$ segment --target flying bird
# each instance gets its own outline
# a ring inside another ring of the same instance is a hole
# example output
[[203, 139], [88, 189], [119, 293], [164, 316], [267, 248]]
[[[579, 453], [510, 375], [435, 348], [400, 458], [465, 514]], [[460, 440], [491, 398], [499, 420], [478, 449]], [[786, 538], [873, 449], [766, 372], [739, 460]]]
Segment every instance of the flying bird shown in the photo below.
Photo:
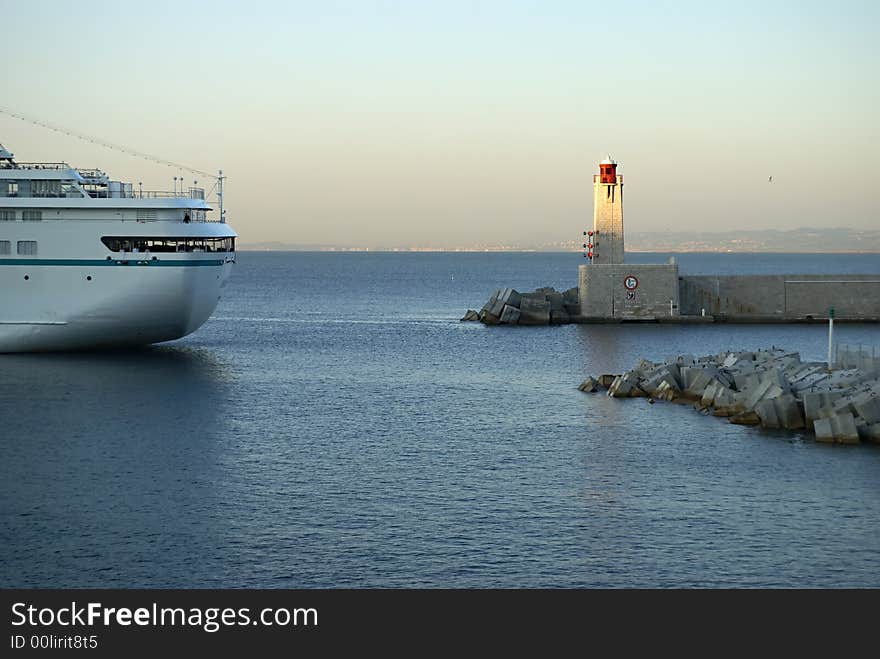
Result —
[[768, 182], [772, 183], [772, 176], [769, 176], [768, 181]]

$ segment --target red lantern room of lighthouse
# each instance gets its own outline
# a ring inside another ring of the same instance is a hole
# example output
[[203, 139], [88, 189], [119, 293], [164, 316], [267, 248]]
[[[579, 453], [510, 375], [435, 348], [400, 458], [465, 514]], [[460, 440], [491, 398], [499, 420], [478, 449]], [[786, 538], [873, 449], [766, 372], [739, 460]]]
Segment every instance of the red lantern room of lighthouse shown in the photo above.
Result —
[[607, 184], [617, 184], [617, 163], [609, 158], [604, 159], [599, 165], [600, 169], [600, 183]]

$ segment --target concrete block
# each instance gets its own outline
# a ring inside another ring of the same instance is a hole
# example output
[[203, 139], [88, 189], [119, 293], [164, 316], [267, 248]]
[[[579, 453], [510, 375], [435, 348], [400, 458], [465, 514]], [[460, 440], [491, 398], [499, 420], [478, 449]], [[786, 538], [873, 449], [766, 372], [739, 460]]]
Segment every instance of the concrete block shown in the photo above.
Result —
[[710, 382], [714, 381], [717, 370], [713, 367], [707, 367], [703, 369], [699, 369], [699, 371], [691, 380], [690, 385], [685, 388], [685, 393], [686, 393], [692, 396], [701, 396]]
[[641, 383], [642, 388], [649, 393], [654, 393], [663, 382], [666, 382], [668, 386], [672, 388], [676, 391], [680, 390], [676, 379], [670, 370], [666, 366], [662, 366]]
[[841, 394], [836, 392], [804, 392], [803, 397], [804, 412], [808, 423], [820, 417], [819, 410], [824, 407], [830, 407], [832, 403], [838, 399]]
[[839, 415], [836, 419], [832, 419], [832, 425], [835, 429], [835, 439], [838, 443], [851, 444], [858, 444], [860, 440], [857, 429], [855, 425], [854, 418], [850, 413], [846, 415]]
[[463, 322], [466, 321], [479, 321], [479, 315], [477, 311], [473, 310], [467, 310], [466, 314], [459, 320]]
[[801, 367], [795, 371], [793, 375], [789, 377], [789, 381], [793, 385], [809, 379], [818, 374], [823, 376], [827, 375], [825, 371], [826, 367], [824, 365], [812, 363], [801, 364]]
[[599, 383], [596, 379], [590, 376], [579, 385], [578, 389], [583, 392], [590, 393], [596, 392], [599, 387]]
[[643, 373], [646, 377], [658, 369], [659, 365], [655, 364], [649, 360], [642, 358], [644, 359], [640, 359], [635, 369]]
[[664, 400], [671, 401], [677, 398], [678, 394], [677, 388], [673, 388], [664, 380], [657, 389], [654, 394], [655, 397]]
[[790, 430], [800, 429], [805, 427], [805, 423], [801, 408], [794, 396], [790, 394], [784, 394], [774, 399], [773, 399], [776, 415], [782, 428]]
[[548, 325], [550, 322], [550, 303], [545, 300], [541, 301], [531, 298], [523, 296], [520, 303], [520, 325]]
[[488, 312], [496, 302], [501, 293], [501, 290], [496, 290], [489, 299], [483, 306], [481, 310]]
[[[755, 371], [755, 362], [750, 359], [745, 359], [741, 357], [738, 357], [732, 366], [724, 366], [729, 371], [743, 374], [753, 372]], [[729, 362], [729, 360], [725, 360], [725, 362]]]
[[856, 396], [853, 400], [851, 404], [857, 415], [863, 419], [868, 425], [880, 422], [880, 398], [872, 393], [863, 393]]
[[724, 408], [733, 406], [735, 402], [733, 390], [724, 388], [716, 391], [713, 405], [717, 408]]
[[499, 298], [503, 304], [518, 308], [520, 306], [521, 298], [521, 294], [514, 289], [510, 288], [505, 288], [502, 292]]
[[[618, 390], [623, 390], [627, 396], [632, 395], [639, 395], [644, 392], [636, 392], [639, 387], [641, 380], [638, 373], [634, 371], [626, 371], [616, 379]], [[609, 390], [615, 386], [613, 382]]]
[[505, 305], [503, 301], [498, 297], [493, 303], [488, 310], [487, 312], [500, 318], [501, 314], [503, 313], [503, 309]]
[[501, 324], [505, 324], [514, 325], [519, 324], [521, 313], [518, 308], [505, 304], [504, 306], [499, 320]]
[[729, 373], [723, 370], [718, 370], [715, 376], [716, 379], [723, 384], [726, 388], [732, 388], [734, 385], [734, 380], [733, 376]]
[[733, 373], [735, 387], [737, 391], [744, 391], [757, 385], [760, 381], [758, 376], [754, 371], [746, 373]]
[[550, 323], [555, 325], [560, 324], [566, 324], [571, 322], [571, 316], [569, 312], [563, 308], [558, 310], [551, 309], [550, 316]]
[[833, 417], [838, 415], [841, 412], [830, 405], [819, 407], [815, 414], [817, 414], [816, 418], [825, 419]]
[[710, 406], [714, 405], [715, 398], [717, 394], [724, 386], [718, 381], [713, 379], [705, 388], [701, 397], [700, 400], [701, 405], [706, 406]]
[[500, 320], [499, 317], [485, 310], [481, 310], [479, 317], [479, 321], [487, 325], [498, 325]]
[[772, 361], [775, 367], [783, 371], [790, 371], [799, 368], [801, 364], [799, 353], [791, 353], [784, 355], [775, 357]]
[[797, 382], [793, 384], [793, 389], [798, 392], [809, 390], [812, 390], [820, 386], [828, 377], [828, 373], [819, 372], [815, 372], [801, 378]]
[[880, 423], [875, 423], [867, 426], [863, 438], [867, 441], [874, 443], [880, 443]]
[[561, 293], [554, 292], [546, 294], [545, 300], [550, 303], [551, 314], [555, 311], [562, 311], [564, 302], [563, 300], [563, 296]]
[[773, 384], [773, 382], [769, 380], [760, 380], [757, 385], [751, 387], [744, 392], [746, 396], [742, 403], [745, 410], [753, 410], [758, 402], [766, 397], [769, 391], [774, 387], [779, 390], [779, 387]]
[[772, 384], [770, 388], [765, 393], [764, 398], [774, 399], [786, 393], [782, 388], [775, 384]]
[[580, 315], [580, 304], [569, 304], [567, 303], [563, 305], [563, 310], [568, 313], [570, 317], [576, 317]]
[[834, 434], [830, 418], [823, 418], [813, 420], [813, 425], [815, 436], [817, 442], [830, 443], [834, 443]]
[[813, 423], [817, 441], [826, 442], [832, 441], [838, 443], [853, 444], [859, 442], [859, 436], [853, 415], [849, 413], [847, 413], [823, 419], [817, 419]]
[[608, 390], [608, 395], [614, 397], [629, 397], [633, 389], [633, 385], [620, 375], [611, 385]]
[[628, 371], [619, 377], [628, 385], [627, 390], [627, 396], [634, 398], [644, 396], [646, 392], [641, 388], [642, 378], [638, 371]]
[[781, 426], [779, 419], [776, 413], [776, 407], [773, 399], [765, 399], [758, 402], [753, 410], [759, 418], [763, 428], [780, 428]]
[[831, 406], [837, 414], [849, 412], [854, 414], [855, 411], [852, 405], [853, 397], [851, 394], [845, 394], [831, 404]]
[[694, 380], [702, 370], [701, 368], [694, 366], [681, 366], [680, 370], [682, 386], [682, 391], [689, 389]]
[[607, 388], [611, 386], [612, 382], [619, 376], [612, 374], [602, 374], [599, 378], [600, 386]]
[[761, 381], [769, 381], [780, 388], [781, 390], [786, 391], [790, 390], [790, 385], [782, 370], [775, 368], [770, 368], [760, 375]]
[[728, 422], [740, 425], [748, 425], [750, 426], [759, 425], [761, 421], [759, 416], [753, 411], [745, 411], [730, 417]]
[[671, 363], [673, 364], [667, 364], [665, 365], [668, 371], [671, 375], [675, 381], [678, 390], [682, 390], [682, 379], [681, 375], [680, 366], [677, 364]]
[[868, 431], [869, 425], [862, 418], [858, 417], [854, 417], [856, 429], [858, 434], [861, 441], [868, 441]]

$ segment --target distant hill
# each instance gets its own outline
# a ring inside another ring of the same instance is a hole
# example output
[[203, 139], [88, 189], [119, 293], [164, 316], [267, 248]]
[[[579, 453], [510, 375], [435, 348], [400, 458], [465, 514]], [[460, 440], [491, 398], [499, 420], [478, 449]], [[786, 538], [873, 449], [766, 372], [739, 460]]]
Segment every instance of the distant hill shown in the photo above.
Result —
[[802, 228], [793, 230], [761, 230], [757, 231], [743, 230], [713, 233], [663, 232], [633, 233], [626, 235], [626, 251], [682, 251], [785, 252], [818, 253], [825, 252], [880, 252], [880, 230], [837, 228], [831, 229]]

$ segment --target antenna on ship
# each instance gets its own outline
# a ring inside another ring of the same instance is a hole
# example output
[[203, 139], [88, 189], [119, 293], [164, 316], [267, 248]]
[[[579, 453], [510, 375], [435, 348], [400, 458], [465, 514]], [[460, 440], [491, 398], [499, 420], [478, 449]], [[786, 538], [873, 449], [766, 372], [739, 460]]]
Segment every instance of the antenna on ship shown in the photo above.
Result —
[[219, 170], [217, 178], [216, 176], [217, 183], [217, 187], [218, 201], [220, 222], [225, 224], [225, 213], [223, 209], [223, 182], [224, 178], [223, 171]]

